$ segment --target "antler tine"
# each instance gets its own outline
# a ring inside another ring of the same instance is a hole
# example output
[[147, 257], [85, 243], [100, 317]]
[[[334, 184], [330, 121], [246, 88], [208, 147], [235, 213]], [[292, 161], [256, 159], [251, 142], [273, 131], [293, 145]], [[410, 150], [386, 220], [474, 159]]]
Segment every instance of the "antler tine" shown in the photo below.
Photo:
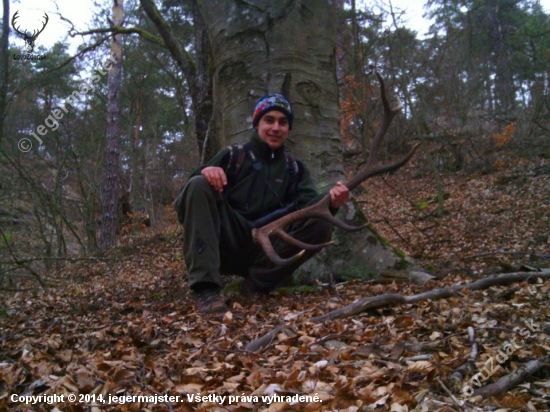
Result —
[[18, 16], [19, 11], [16, 11], [12, 18], [12, 22], [11, 20], [12, 26], [16, 32], [23, 36], [26, 36], [27, 34], [20, 31], [19, 32], [19, 28], [14, 25], [16, 24], [15, 22], [19, 16], [19, 14]]
[[282, 239], [288, 243], [300, 248], [304, 250], [311, 250], [315, 251], [331, 245], [335, 242], [332, 241], [320, 244], [309, 244], [301, 241], [293, 237], [280, 228], [276, 228], [273, 232], [274, 235], [278, 236]]
[[45, 20], [43, 24], [43, 27], [42, 28], [38, 34], [39, 34], [44, 30], [46, 26], [49, 21], [49, 17], [46, 12], [45, 14], [44, 12], [44, 16], [42, 16], [46, 19]]
[[44, 30], [49, 20], [47, 13], [44, 13], [44, 16], [45, 20], [43, 23], [43, 27], [39, 30], [34, 30], [32, 38], [37, 38], [40, 33]]
[[[258, 229], [252, 229], [253, 240], [262, 247], [267, 255], [275, 264], [284, 266], [295, 262], [302, 257], [306, 250], [319, 250], [333, 243], [329, 242], [315, 245], [305, 243], [296, 239], [284, 231], [284, 228], [291, 224], [305, 219], [318, 218], [325, 220], [338, 227], [348, 232], [360, 230], [369, 225], [364, 225], [357, 227], [351, 226], [335, 218], [329, 210], [330, 202], [330, 195], [326, 195], [320, 201], [313, 205], [286, 215]], [[344, 184], [350, 191], [369, 178], [398, 169], [407, 163], [414, 154], [419, 145], [415, 145], [406, 156], [396, 162], [376, 167], [377, 159], [377, 154], [380, 144], [387, 132], [395, 115], [401, 111], [402, 106], [400, 100], [396, 107], [391, 107], [388, 99], [384, 80], [380, 74], [376, 73], [381, 89], [381, 95], [384, 111], [384, 116], [380, 127], [371, 142], [369, 156], [366, 162], [353, 177]], [[302, 249], [298, 254], [286, 259], [279, 256], [275, 250], [270, 240], [270, 236], [278, 236], [288, 243]]]
[[263, 249], [266, 254], [270, 259], [273, 262], [277, 265], [281, 266], [285, 266], [290, 264], [298, 260], [307, 250], [302, 250], [298, 253], [290, 258], [286, 259], [281, 258], [275, 250], [268, 236], [264, 234], [260, 234], [258, 229], [253, 229], [253, 235], [254, 241], [260, 245]]
[[[326, 246], [325, 244], [316, 245], [312, 245], [299, 241], [288, 234], [282, 229], [293, 223], [302, 220], [307, 216], [313, 216], [324, 215], [328, 210], [325, 206], [328, 202], [328, 196], [324, 196], [318, 203], [282, 217], [258, 229], [253, 229], [252, 234], [253, 240], [263, 248], [266, 254], [275, 264], [283, 266], [293, 263], [297, 260], [304, 254], [306, 250], [318, 250]], [[287, 242], [303, 250], [297, 254], [287, 259], [280, 257], [273, 247], [270, 238], [273, 235], [277, 235]]]
[[[330, 196], [326, 195], [320, 201], [313, 205], [285, 216], [258, 229], [253, 229], [252, 234], [254, 241], [262, 247], [269, 258], [275, 263], [279, 265], [287, 265], [299, 259], [306, 250], [320, 250], [327, 246], [332, 245], [334, 241], [318, 244], [309, 244], [301, 241], [293, 237], [282, 229], [295, 222], [303, 220], [304, 217], [311, 218], [317, 218], [325, 220], [346, 231], [351, 232], [362, 230], [369, 225], [353, 226], [349, 225], [335, 218], [329, 211], [328, 206], [330, 203]], [[303, 250], [296, 255], [286, 259], [280, 257], [274, 249], [270, 239], [271, 236], [277, 236], [288, 243], [293, 245]]]
[[379, 146], [385, 136], [394, 117], [401, 111], [402, 107], [401, 101], [398, 98], [398, 105], [393, 108], [390, 105], [387, 95], [385, 82], [381, 75], [377, 72], [375, 73], [380, 84], [381, 101], [382, 100], [384, 111], [384, 115], [382, 123], [375, 136], [371, 141], [368, 159], [364, 168], [367, 169], [372, 167], [377, 163]]
[[16, 11], [13, 16], [12, 19], [11, 24], [12, 22], [12, 26], [15, 26], [15, 22], [18, 17], [19, 17], [18, 15], [19, 11]]

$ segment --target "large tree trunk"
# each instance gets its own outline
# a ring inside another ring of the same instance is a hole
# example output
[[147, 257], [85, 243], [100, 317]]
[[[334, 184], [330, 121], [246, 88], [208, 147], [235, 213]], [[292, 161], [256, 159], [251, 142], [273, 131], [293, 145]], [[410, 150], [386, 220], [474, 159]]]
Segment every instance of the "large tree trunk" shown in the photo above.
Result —
[[[119, 170], [120, 140], [119, 134], [120, 128], [120, 93], [122, 78], [122, 34], [115, 34], [111, 43], [111, 56], [117, 62], [110, 67], [108, 78], [108, 92], [106, 142], [102, 189], [102, 216], [100, 238], [100, 249], [106, 249], [114, 246], [118, 227], [118, 200], [120, 188]], [[124, 0], [114, 0], [112, 12], [112, 21], [114, 26], [121, 26], [124, 18]]]
[[283, 92], [288, 95], [296, 111], [294, 128], [289, 138], [289, 146], [295, 155], [308, 163], [313, 168], [320, 185], [327, 188], [337, 179], [343, 178], [340, 150], [338, 94], [335, 76], [335, 59], [334, 52], [336, 33], [335, 11], [328, 1], [254, 1], [242, 2], [219, 0], [197, 0], [211, 40], [215, 68], [214, 79], [214, 114], [219, 120], [217, 124], [220, 140], [223, 144], [248, 140], [251, 129], [251, 115], [257, 99], [268, 92]]
[[[197, 0], [209, 34], [214, 60], [214, 131], [222, 144], [247, 141], [251, 132], [251, 115], [257, 99], [268, 92], [282, 92], [288, 96], [295, 110], [295, 121], [287, 145], [294, 155], [308, 164], [320, 191], [327, 192], [337, 180], [344, 180], [344, 172], [339, 131], [339, 112], [335, 53], [337, 28], [336, 7], [331, 1], [309, 0], [298, 1], [288, 0], [251, 0], [244, 2], [221, 0]], [[322, 252], [321, 258], [304, 266], [305, 275], [335, 274], [344, 277], [367, 272], [378, 272], [402, 261], [392, 250], [381, 245], [376, 236], [367, 231], [360, 234], [340, 236], [338, 247], [331, 252]]]

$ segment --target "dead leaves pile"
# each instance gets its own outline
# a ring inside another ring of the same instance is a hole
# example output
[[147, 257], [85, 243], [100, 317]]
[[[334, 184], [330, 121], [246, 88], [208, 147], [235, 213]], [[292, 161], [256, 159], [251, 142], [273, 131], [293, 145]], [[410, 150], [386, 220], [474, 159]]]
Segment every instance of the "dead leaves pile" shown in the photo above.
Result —
[[[306, 404], [247, 402], [219, 405], [207, 402], [198, 403], [110, 405], [115, 410], [269, 410], [274, 411], [339, 410], [343, 411], [374, 410], [408, 411], [459, 410], [437, 379], [443, 380], [469, 356], [470, 348], [465, 332], [468, 326], [474, 327], [482, 353], [477, 362], [479, 371], [514, 336], [520, 336], [514, 330], [530, 320], [542, 326], [541, 333], [532, 333], [487, 382], [493, 381], [531, 359], [547, 356], [550, 341], [544, 331], [549, 317], [547, 303], [550, 293], [549, 283], [524, 284], [506, 299], [497, 299], [501, 288], [458, 296], [451, 299], [368, 312], [354, 318], [316, 324], [306, 320], [364, 296], [393, 292], [412, 294], [421, 291], [419, 287], [353, 283], [311, 292], [278, 293], [262, 302], [250, 304], [237, 297], [231, 299], [231, 311], [218, 318], [200, 318], [195, 313], [178, 279], [170, 275], [140, 278], [129, 273], [103, 280], [110, 287], [100, 288], [76, 282], [67, 285], [65, 293], [61, 289], [19, 293], [9, 300], [10, 315], [3, 321], [0, 408], [16, 410], [31, 410], [10, 402], [9, 395], [15, 393], [22, 395], [85, 393], [96, 394], [161, 395], [214, 394], [221, 396], [254, 396], [307, 394], [318, 397], [323, 402]], [[517, 409], [541, 410], [548, 407], [548, 372], [532, 378], [506, 396], [480, 402]], [[243, 348], [252, 340], [279, 326], [280, 330], [261, 353], [249, 353]], [[63, 410], [90, 410], [83, 405], [65, 404], [56, 406]], [[179, 291], [169, 294], [168, 289]]]
[[[343, 319], [314, 324], [309, 319], [368, 296], [395, 293], [408, 295], [472, 280], [464, 276], [449, 276], [422, 286], [401, 284], [379, 285], [359, 281], [307, 290], [280, 291], [251, 303], [238, 295], [229, 297], [230, 311], [222, 316], [201, 318], [196, 314], [182, 275], [184, 270], [179, 233], [168, 232], [164, 235], [144, 237], [117, 249], [100, 259], [68, 265], [44, 278], [48, 288], [22, 283], [18, 292], [2, 293], [0, 325], [0, 410], [126, 411], [159, 410], [196, 411], [455, 411], [477, 408], [508, 410], [548, 410], [550, 406], [550, 378], [547, 367], [502, 396], [470, 400], [459, 390], [448, 388], [447, 377], [468, 359], [472, 349], [466, 329], [473, 328], [480, 351], [475, 363], [477, 370], [464, 378], [464, 385], [471, 384], [472, 374], [485, 370], [513, 338], [523, 338], [521, 346], [512, 351], [482, 383], [491, 383], [533, 359], [547, 359], [550, 350], [548, 300], [550, 296], [550, 283], [542, 280], [480, 291], [464, 291], [453, 298], [378, 309]], [[10, 401], [11, 394], [35, 396], [70, 393], [104, 395], [180, 396], [180, 402], [88, 403], [68, 403], [27, 405]], [[220, 404], [210, 400], [190, 401], [187, 396], [196, 394], [239, 397], [237, 402]], [[245, 345], [275, 330], [260, 352], [248, 352]], [[292, 402], [295, 395], [317, 396], [318, 402]], [[528, 321], [540, 326], [538, 331], [521, 335]], [[526, 225], [523, 232], [538, 233], [538, 227]], [[279, 395], [278, 402], [270, 402], [261, 397]], [[457, 251], [441, 250], [450, 256]]]
[[[540, 159], [520, 162], [514, 167], [487, 175], [442, 174], [445, 216], [437, 218], [437, 190], [432, 174], [422, 178], [411, 178], [417, 171], [415, 167], [409, 166], [390, 176], [369, 180], [365, 185], [367, 193], [362, 199], [361, 205], [373, 226], [392, 244], [398, 247], [428, 266], [469, 268], [480, 272], [499, 260], [527, 262], [530, 254], [541, 254], [550, 256], [550, 160]], [[518, 252], [515, 255], [501, 252]], [[499, 252], [491, 255], [486, 252]]]

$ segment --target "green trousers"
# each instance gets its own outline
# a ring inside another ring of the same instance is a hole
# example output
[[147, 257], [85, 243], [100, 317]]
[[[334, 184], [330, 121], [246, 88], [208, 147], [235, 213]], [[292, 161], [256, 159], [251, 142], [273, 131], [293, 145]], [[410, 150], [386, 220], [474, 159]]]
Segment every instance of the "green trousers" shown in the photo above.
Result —
[[[272, 263], [261, 248], [253, 242], [251, 232], [254, 225], [233, 210], [222, 195], [214, 189], [203, 176], [195, 176], [187, 182], [175, 203], [179, 221], [184, 225], [184, 256], [189, 275], [189, 285], [192, 290], [204, 287], [220, 287], [220, 275], [238, 275], [249, 279], [258, 290], [266, 292], [287, 281], [298, 267], [314, 255], [317, 251], [307, 251], [298, 261], [286, 266], [278, 266]], [[307, 243], [317, 244], [329, 241], [332, 233], [332, 227], [328, 222], [318, 219], [312, 219], [294, 224], [286, 230], [296, 238]], [[292, 256], [301, 250], [277, 238], [273, 239], [275, 249], [283, 258]]]

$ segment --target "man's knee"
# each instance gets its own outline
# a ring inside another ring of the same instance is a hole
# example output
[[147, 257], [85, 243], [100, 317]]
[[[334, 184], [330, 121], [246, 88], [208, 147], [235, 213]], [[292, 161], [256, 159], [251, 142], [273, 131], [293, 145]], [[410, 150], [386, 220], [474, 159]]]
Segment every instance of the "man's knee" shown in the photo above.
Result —
[[[313, 218], [306, 221], [299, 225], [298, 228], [289, 232], [290, 235], [295, 238], [306, 243], [313, 244], [327, 243], [331, 238], [334, 226], [325, 220], [317, 218]], [[285, 242], [283, 242], [284, 245], [289, 245]]]
[[333, 225], [327, 221], [322, 219], [313, 219], [307, 223], [307, 230], [308, 234], [306, 238], [311, 239], [312, 243], [317, 244], [324, 243], [330, 240], [332, 235], [333, 229]]
[[198, 192], [196, 191], [209, 192], [213, 190], [211, 186], [203, 175], [198, 175], [200, 176], [195, 176], [188, 180], [188, 181], [184, 187], [183, 192], [187, 191], [191, 193]]
[[323, 243], [328, 241], [331, 239], [334, 228], [332, 224], [327, 221], [323, 220], [319, 220], [316, 225], [316, 227], [318, 231], [318, 235], [321, 240], [323, 241], [318, 243]]
[[176, 211], [178, 215], [178, 220], [183, 224], [183, 218], [186, 205], [188, 203], [188, 199], [197, 199], [202, 196], [214, 196], [215, 192], [204, 176], [200, 175], [199, 176], [195, 176], [188, 180], [182, 189], [174, 205]]

